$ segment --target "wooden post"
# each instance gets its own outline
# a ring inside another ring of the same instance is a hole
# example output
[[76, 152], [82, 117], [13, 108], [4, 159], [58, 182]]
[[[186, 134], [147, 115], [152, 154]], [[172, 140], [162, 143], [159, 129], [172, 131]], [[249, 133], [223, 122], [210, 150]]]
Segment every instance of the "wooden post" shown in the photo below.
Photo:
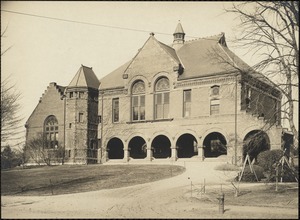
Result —
[[275, 190], [277, 193], [278, 189], [278, 165], [276, 168], [276, 183]]

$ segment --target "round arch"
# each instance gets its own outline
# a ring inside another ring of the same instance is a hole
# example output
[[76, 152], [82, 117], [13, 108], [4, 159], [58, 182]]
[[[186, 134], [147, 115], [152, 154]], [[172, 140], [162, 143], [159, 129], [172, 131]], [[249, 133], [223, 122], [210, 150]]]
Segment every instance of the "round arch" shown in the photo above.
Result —
[[153, 150], [153, 157], [156, 158], [166, 158], [171, 157], [171, 142], [169, 138], [167, 136], [163, 135], [158, 135], [152, 140], [151, 147]]
[[207, 134], [204, 139], [203, 141], [204, 153], [204, 157], [208, 158], [211, 157], [217, 157], [221, 155], [227, 155], [227, 142], [225, 137], [222, 133], [218, 132], [210, 132], [212, 133]]
[[130, 157], [132, 157], [134, 159], [142, 159], [146, 158], [147, 154], [147, 146], [146, 142], [143, 138], [139, 136], [136, 136], [131, 139], [130, 140], [128, 144], [129, 151], [130, 153]]
[[147, 85], [149, 85], [149, 81], [148, 80], [145, 76], [141, 75], [135, 75], [135, 76], [131, 78], [129, 82], [127, 83], [128, 89], [128, 94], [132, 94], [132, 86], [138, 81], [143, 81], [145, 85], [145, 93], [149, 92], [148, 91], [149, 86]]
[[263, 131], [259, 129], [257, 129], [255, 130], [249, 131], [245, 136], [243, 140], [243, 158], [244, 160], [247, 154], [248, 154], [251, 160], [256, 159], [259, 153], [270, 149], [270, 141], [269, 137], [266, 132]]
[[121, 139], [117, 138], [118, 137], [114, 137], [110, 139], [107, 144], [108, 159], [123, 159], [124, 157], [124, 145]]
[[177, 150], [177, 154], [178, 158], [190, 158], [194, 156], [198, 155], [197, 139], [193, 135], [188, 133], [184, 133], [178, 138], [176, 142]]
[[173, 84], [173, 80], [171, 76], [170, 78], [170, 74], [167, 72], [162, 71], [164, 72], [159, 72], [154, 75], [151, 82], [151, 91], [154, 91], [155, 90], [155, 86], [157, 82], [160, 78], [167, 78], [169, 81], [170, 89], [171, 89]]

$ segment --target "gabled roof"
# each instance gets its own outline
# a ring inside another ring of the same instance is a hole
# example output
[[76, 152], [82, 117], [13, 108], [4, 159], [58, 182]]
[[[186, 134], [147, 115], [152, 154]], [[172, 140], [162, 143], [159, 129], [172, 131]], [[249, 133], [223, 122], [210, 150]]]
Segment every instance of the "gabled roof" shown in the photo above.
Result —
[[125, 71], [131, 62], [131, 60], [130, 60], [109, 74], [104, 77], [100, 80], [101, 82], [99, 89], [103, 89], [114, 88], [123, 87], [124, 85], [123, 75]]
[[162, 43], [162, 42], [157, 41], [160, 45], [168, 54], [172, 56], [173, 59], [175, 59], [177, 63], [180, 63], [180, 61], [176, 53], [175, 49], [167, 45]]
[[[152, 38], [176, 63], [180, 64], [185, 68], [182, 74], [178, 76], [178, 80], [183, 80], [193, 78], [198, 78], [207, 76], [225, 74], [240, 71], [247, 75], [247, 74], [264, 82], [270, 85], [272, 85], [271, 81], [260, 73], [257, 72], [237, 56], [227, 47], [224, 33], [206, 38], [201, 38], [193, 40], [187, 41], [176, 51], [171, 47], [158, 41], [151, 35], [144, 45]], [[124, 87], [124, 81], [122, 77], [124, 73], [130, 66], [139, 53], [139, 51], [134, 58], [103, 78], [101, 81], [101, 89]]]
[[72, 80], [68, 86], [69, 88], [72, 87], [86, 87], [91, 88], [98, 89], [100, 83], [97, 77], [91, 68], [81, 65], [81, 66]]

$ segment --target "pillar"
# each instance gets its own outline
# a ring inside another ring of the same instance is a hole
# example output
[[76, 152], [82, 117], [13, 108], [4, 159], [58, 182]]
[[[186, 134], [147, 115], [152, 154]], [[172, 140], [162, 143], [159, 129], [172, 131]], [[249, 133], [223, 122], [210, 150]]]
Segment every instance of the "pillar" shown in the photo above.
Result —
[[176, 146], [171, 146], [171, 159], [172, 161], [176, 161], [178, 157], [177, 154], [177, 150]]
[[150, 143], [151, 139], [149, 138], [146, 140], [147, 152], [146, 160], [151, 161], [152, 161], [153, 155], [153, 150], [151, 146], [151, 141]]
[[124, 161], [127, 162], [129, 161], [130, 153], [130, 148], [126, 147], [128, 148], [124, 148]]
[[153, 154], [152, 149], [148, 144], [147, 146], [147, 155], [146, 159], [149, 161], [152, 161]]
[[204, 150], [203, 145], [202, 147], [199, 143], [197, 147], [198, 147], [198, 157], [202, 162], [204, 159]]

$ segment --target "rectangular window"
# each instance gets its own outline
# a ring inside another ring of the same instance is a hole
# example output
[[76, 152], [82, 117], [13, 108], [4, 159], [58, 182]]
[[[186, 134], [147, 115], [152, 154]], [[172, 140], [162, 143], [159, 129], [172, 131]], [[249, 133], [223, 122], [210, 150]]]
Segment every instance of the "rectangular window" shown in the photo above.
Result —
[[155, 119], [164, 119], [169, 118], [169, 92], [165, 92], [167, 93], [159, 93], [155, 95]]
[[69, 128], [73, 127], [72, 126], [72, 123], [69, 123]]
[[137, 96], [133, 96], [132, 99], [132, 120], [135, 121], [141, 120], [145, 120], [145, 95], [141, 95]]
[[84, 92], [79, 92], [79, 98], [83, 98], [84, 94]]
[[69, 95], [70, 98], [73, 98], [73, 92], [70, 92]]
[[114, 98], [112, 102], [114, 103], [112, 103], [113, 107], [112, 105], [113, 111], [112, 110], [113, 115], [112, 116], [113, 122], [118, 122], [119, 120], [119, 98]]
[[220, 103], [219, 105], [219, 100], [211, 100], [210, 105], [210, 113], [211, 115], [218, 114], [219, 114], [219, 109]]
[[83, 118], [84, 114], [83, 113], [79, 113], [79, 120], [78, 118], [79, 122], [83, 122]]
[[100, 114], [98, 117], [98, 124], [102, 122], [102, 119]]
[[190, 117], [191, 115], [191, 90], [184, 90], [186, 91], [182, 91], [184, 92], [183, 103], [183, 117]]

